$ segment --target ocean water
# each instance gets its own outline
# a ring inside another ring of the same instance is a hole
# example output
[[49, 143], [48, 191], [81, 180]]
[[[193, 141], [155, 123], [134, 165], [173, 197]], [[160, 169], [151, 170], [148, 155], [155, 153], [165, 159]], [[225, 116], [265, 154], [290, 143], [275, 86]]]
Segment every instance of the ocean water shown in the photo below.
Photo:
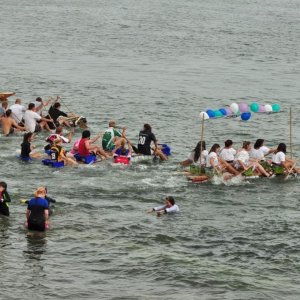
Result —
[[[178, 163], [186, 157], [200, 138], [200, 112], [209, 108], [217, 109], [235, 102], [280, 103], [282, 110], [277, 115], [255, 114], [247, 123], [236, 119], [209, 120], [205, 124], [205, 139], [209, 147], [214, 143], [232, 139], [237, 149], [244, 140], [265, 139], [268, 146], [275, 146], [280, 142], [289, 143], [289, 108], [293, 113], [293, 156], [298, 157], [300, 152], [299, 131], [300, 72], [299, 53], [300, 45], [299, 0], [236, 1], [168, 0], [80, 1], [37, 1], [10, 0], [0, 2], [1, 45], [0, 50], [0, 90], [12, 90], [27, 104], [36, 98], [61, 95], [64, 109], [74, 111], [87, 118], [92, 134], [104, 131], [110, 119], [115, 119], [119, 125], [127, 126], [128, 136], [134, 143], [143, 124], [149, 122], [159, 141], [170, 144], [173, 154], [169, 161], [162, 163], [138, 163], [126, 168], [113, 167], [109, 161], [93, 165], [55, 170], [45, 167], [38, 161], [28, 164], [21, 163], [15, 155], [22, 139], [21, 135], [0, 139], [0, 180], [7, 181], [12, 199], [10, 219], [0, 217], [0, 235], [1, 299], [300, 299], [299, 178], [285, 181], [279, 178], [219, 183], [192, 184], [176, 172], [180, 169]], [[18, 199], [30, 198], [35, 188], [46, 184], [50, 196], [57, 199], [50, 229], [45, 235], [30, 237], [23, 226], [26, 208]], [[145, 213], [147, 209], [162, 203], [166, 195], [173, 195], [181, 210], [180, 214], [158, 217]], [[42, 150], [46, 134], [40, 134], [34, 143]]]

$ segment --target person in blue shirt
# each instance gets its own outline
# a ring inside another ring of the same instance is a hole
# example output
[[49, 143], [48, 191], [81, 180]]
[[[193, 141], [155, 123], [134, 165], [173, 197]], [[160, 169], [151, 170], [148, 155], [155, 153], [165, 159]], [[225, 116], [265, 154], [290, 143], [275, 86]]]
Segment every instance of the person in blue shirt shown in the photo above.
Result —
[[46, 191], [45, 187], [40, 187], [35, 191], [34, 195], [35, 197], [31, 199], [28, 203], [26, 214], [27, 223], [28, 227], [29, 230], [44, 231], [48, 228], [49, 224], [48, 225], [49, 211], [49, 205], [47, 200], [45, 199], [46, 195]]

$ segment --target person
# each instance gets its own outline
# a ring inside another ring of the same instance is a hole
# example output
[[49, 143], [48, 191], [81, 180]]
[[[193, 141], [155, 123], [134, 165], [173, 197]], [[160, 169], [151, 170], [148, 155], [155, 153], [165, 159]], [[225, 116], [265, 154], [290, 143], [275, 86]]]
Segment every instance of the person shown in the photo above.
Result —
[[70, 125], [68, 121], [66, 120], [62, 121], [62, 124], [60, 124], [58, 120], [60, 118], [58, 117], [63, 117], [67, 118], [68, 116], [68, 114], [62, 111], [61, 110], [61, 104], [58, 102], [56, 102], [49, 108], [48, 113], [49, 115], [53, 120], [56, 126], [65, 125], [68, 127], [70, 127]]
[[229, 139], [225, 141], [225, 147], [221, 150], [220, 154], [220, 158], [230, 164], [233, 165], [234, 163], [236, 152], [236, 151], [233, 147], [232, 149], [233, 141]]
[[[206, 149], [206, 145], [205, 141], [199, 141], [194, 149], [190, 154], [187, 159], [181, 162], [180, 161], [180, 165], [184, 167], [188, 166], [192, 164], [200, 165], [201, 166], [205, 166], [206, 158], [208, 154], [208, 152]], [[200, 154], [202, 148], [202, 152], [200, 156]]]
[[155, 136], [152, 132], [152, 129], [150, 125], [146, 123], [147, 124], [144, 124], [143, 128], [144, 129], [139, 132], [138, 145], [138, 154], [145, 155], [152, 155], [151, 148], [151, 142], [153, 142], [155, 146], [153, 153], [155, 156], [159, 156], [162, 161], [163, 161], [167, 160], [167, 156], [158, 148], [158, 145], [157, 140]]
[[227, 171], [232, 174], [235, 175], [239, 175], [239, 172], [233, 167], [228, 163], [222, 159], [218, 157], [218, 154], [220, 150], [220, 145], [218, 144], [214, 144], [211, 148], [207, 157], [206, 163], [206, 167], [211, 170], [212, 170], [217, 173], [225, 171]]
[[237, 152], [236, 160], [235, 164], [235, 168], [242, 171], [244, 175], [248, 176], [255, 175], [262, 175], [269, 178], [270, 174], [256, 161], [251, 161], [250, 159], [249, 152], [251, 149], [251, 142], [247, 141], [244, 141], [241, 150]]
[[73, 157], [78, 154], [78, 150], [80, 141], [82, 139], [78, 138], [80, 139], [76, 139], [72, 147], [71, 151], [67, 152], [67, 156], [69, 157]]
[[65, 165], [77, 165], [78, 163], [72, 157], [68, 157], [66, 156], [64, 148], [61, 146], [62, 142], [61, 138], [58, 138], [53, 141], [53, 144], [50, 150], [51, 152], [51, 159], [52, 161], [61, 162], [63, 161]]
[[5, 117], [5, 113], [8, 108], [8, 103], [7, 101], [3, 101], [0, 108], [0, 118], [3, 117]]
[[[32, 132], [39, 132], [45, 127], [47, 131], [49, 131], [51, 132], [50, 128], [47, 126], [47, 122], [52, 122], [53, 120], [48, 118], [44, 118], [34, 111], [35, 107], [35, 105], [34, 103], [30, 103], [28, 106], [28, 108], [25, 112], [24, 117], [24, 121], [26, 130]], [[37, 123], [40, 122], [39, 124]]]
[[249, 154], [251, 159], [255, 159], [258, 161], [265, 161], [265, 156], [269, 154], [274, 152], [274, 149], [269, 148], [264, 145], [264, 139], [257, 139], [252, 149]]
[[49, 214], [49, 206], [48, 202], [45, 198], [46, 194], [46, 191], [44, 187], [39, 187], [34, 193], [35, 197], [31, 199], [28, 203], [27, 209], [26, 212], [26, 222], [29, 230], [44, 231], [48, 228], [49, 224], [48, 222]]
[[21, 104], [22, 100], [18, 98], [15, 100], [15, 104], [11, 105], [10, 108], [12, 112], [12, 117], [18, 124], [19, 125], [24, 125], [23, 118], [24, 114], [26, 110], [26, 108]]
[[171, 196], [169, 196], [165, 198], [165, 205], [162, 205], [157, 207], [151, 208], [148, 212], [148, 213], [155, 212], [157, 213], [157, 216], [159, 216], [163, 214], [171, 213], [175, 213], [179, 212], [179, 209], [178, 205], [175, 204], [175, 201], [173, 197]]
[[1, 121], [2, 125], [2, 131], [3, 135], [8, 136], [16, 132], [23, 131], [25, 131], [25, 127], [23, 126], [18, 125], [16, 121], [11, 117], [12, 112], [11, 109], [8, 109], [5, 114], [5, 117], [2, 117]]
[[3, 215], [8, 216], [10, 215], [8, 203], [12, 202], [9, 194], [7, 191], [7, 183], [3, 181], [1, 181], [0, 184], [0, 214]]
[[53, 144], [53, 141], [58, 138], [60, 138], [62, 141], [62, 143], [71, 143], [74, 132], [74, 129], [70, 131], [69, 132], [67, 136], [68, 137], [63, 136], [63, 128], [62, 126], [58, 126], [56, 129], [54, 134], [52, 134], [46, 138], [46, 142], [48, 142], [48, 146], [47, 144], [44, 148], [46, 151], [50, 149]]
[[[46, 194], [44, 198], [47, 200], [49, 208], [49, 216], [53, 214], [54, 210], [52, 206], [51, 205], [52, 203], [56, 203], [56, 200], [48, 196], [47, 192], [48, 194], [48, 192], [46, 187], [44, 187]], [[23, 201], [22, 199], [22, 203], [28, 204], [30, 200]]]
[[286, 144], [284, 143], [280, 143], [277, 148], [274, 152], [272, 156], [272, 162], [271, 164], [276, 174], [281, 174], [285, 171], [289, 174], [293, 169], [296, 173], [300, 173], [300, 168], [296, 168], [295, 165], [295, 161], [291, 159], [287, 159], [286, 156]]
[[21, 145], [21, 153], [20, 157], [24, 160], [29, 160], [33, 158], [41, 158], [42, 156], [42, 154], [33, 151], [35, 148], [35, 146], [31, 144], [35, 136], [34, 135], [32, 132], [27, 132], [29, 133], [25, 133], [23, 137], [23, 141]]
[[34, 110], [36, 112], [41, 116], [44, 116], [42, 115], [43, 111], [43, 108], [47, 106], [48, 106], [51, 101], [51, 99], [50, 97], [47, 101], [43, 101], [41, 97], [37, 97], [36, 99], [36, 103], [37, 102], [40, 104], [36, 106]]
[[102, 158], [107, 158], [109, 157], [104, 150], [100, 147], [96, 145], [93, 145], [93, 143], [97, 141], [102, 135], [101, 133], [96, 136], [95, 138], [91, 139], [90, 140], [90, 135], [91, 135], [89, 130], [84, 130], [82, 133], [82, 137], [79, 143], [78, 148], [78, 154], [83, 157], [91, 155], [98, 155]]
[[116, 148], [112, 151], [114, 159], [114, 162], [117, 163], [129, 164], [131, 159], [132, 153], [132, 147], [130, 142], [127, 138], [126, 140], [128, 147], [126, 149], [125, 140], [123, 140], [121, 146], [118, 148]]
[[113, 120], [109, 122], [109, 128], [105, 131], [103, 136], [102, 139], [102, 147], [104, 151], [111, 152], [113, 149], [118, 148], [120, 147], [124, 139], [126, 132], [126, 127], [124, 127], [122, 128], [122, 132], [118, 131], [115, 127], [116, 127], [116, 122]]

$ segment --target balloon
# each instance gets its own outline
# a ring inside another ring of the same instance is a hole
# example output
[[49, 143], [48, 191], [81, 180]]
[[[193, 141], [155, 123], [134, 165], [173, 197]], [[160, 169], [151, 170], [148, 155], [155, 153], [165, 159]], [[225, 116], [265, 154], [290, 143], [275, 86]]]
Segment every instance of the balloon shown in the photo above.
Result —
[[243, 112], [248, 112], [249, 111], [249, 107], [248, 104], [244, 103], [240, 103], [239, 106], [239, 108], [240, 112], [245, 113]]
[[273, 112], [279, 112], [281, 108], [279, 104], [275, 103], [277, 104], [273, 104], [272, 106]]
[[255, 103], [252, 103], [250, 106], [251, 111], [256, 113], [257, 112], [258, 112], [260, 107], [259, 104]]
[[201, 120], [205, 119], [203, 120], [208, 120], [209, 119], [209, 115], [205, 112], [200, 112], [199, 116]]
[[214, 118], [215, 116], [215, 112], [214, 111], [209, 109], [209, 110], [206, 111], [207, 115], [208, 113], [209, 118]]
[[251, 117], [251, 112], [243, 112], [241, 115], [241, 119], [244, 121], [248, 121]]
[[265, 107], [265, 111], [268, 113], [272, 112], [273, 110], [271, 105], [270, 104], [266, 104]]
[[227, 116], [231, 116], [233, 114], [232, 110], [228, 107], [226, 107], [225, 110], [226, 110], [226, 114]]
[[222, 108], [219, 110], [221, 112], [224, 117], [225, 115], [226, 117], [227, 113], [226, 109]]
[[259, 105], [259, 112], [262, 112], [260, 113], [265, 112], [265, 106], [263, 105]]
[[223, 115], [220, 110], [215, 110], [217, 111], [214, 111], [216, 119], [217, 118], [223, 117]]
[[230, 106], [230, 108], [234, 114], [237, 114], [239, 111], [239, 107], [237, 103], [232, 103]]

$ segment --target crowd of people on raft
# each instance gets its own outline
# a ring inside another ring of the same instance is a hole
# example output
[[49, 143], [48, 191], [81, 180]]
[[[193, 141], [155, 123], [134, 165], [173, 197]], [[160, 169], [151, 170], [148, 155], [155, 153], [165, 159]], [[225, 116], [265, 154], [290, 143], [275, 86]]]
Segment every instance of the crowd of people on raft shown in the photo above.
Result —
[[[46, 139], [45, 151], [53, 161], [62, 162], [66, 165], [78, 165], [78, 158], [84, 158], [90, 156], [97, 156], [103, 160], [113, 156], [116, 161], [129, 162], [133, 153], [137, 155], [156, 155], [162, 160], [167, 160], [167, 156], [161, 150], [149, 124], [145, 124], [139, 134], [137, 148], [132, 144], [126, 136], [126, 127], [118, 128], [115, 121], [111, 120], [107, 129], [104, 133], [100, 133], [92, 138], [90, 130], [84, 129], [80, 138], [76, 139], [70, 151], [64, 150], [64, 144], [70, 144], [73, 138], [74, 130], [72, 121], [81, 117], [71, 113], [67, 114], [61, 110], [60, 97], [43, 101], [39, 96], [35, 101], [39, 104], [29, 103], [27, 110], [22, 104], [21, 99], [16, 99], [14, 104], [9, 106], [6, 98], [0, 109], [0, 122], [4, 136], [9, 136], [16, 132], [24, 131], [20, 158], [26, 161], [43, 157], [43, 153], [36, 152], [35, 147], [32, 143], [37, 133], [43, 130], [47, 131], [51, 134]], [[250, 141], [244, 141], [239, 150], [234, 150], [232, 140], [226, 140], [223, 148], [218, 144], [214, 144], [208, 152], [205, 141], [199, 141], [187, 159], [179, 163], [184, 167], [190, 166], [189, 178], [204, 180], [215, 174], [231, 174], [227, 178], [242, 174], [248, 176], [255, 175], [269, 177], [275, 174], [295, 172], [300, 174], [300, 169], [295, 167], [295, 161], [286, 157], [287, 148], [284, 142], [273, 148], [265, 147], [263, 139], [259, 139], [252, 145]], [[34, 198], [27, 201], [26, 220], [26, 227], [31, 230], [43, 231], [49, 227], [50, 204], [56, 201], [47, 196], [47, 187], [39, 187], [34, 193]], [[3, 180], [0, 184], [0, 215], [9, 216], [9, 205], [11, 199], [7, 190], [7, 185]], [[174, 197], [168, 196], [164, 205], [152, 208], [148, 212], [154, 212], [159, 216], [165, 213], [179, 212], [179, 208], [175, 203]], [[43, 116], [43, 108], [49, 105], [52, 100], [47, 116]], [[72, 129], [64, 136], [64, 127]], [[95, 143], [102, 137], [101, 146]], [[272, 155], [270, 160], [266, 159], [268, 154]], [[150, 147], [153, 142], [154, 148]]]
[[[39, 96], [34, 104], [34, 102], [29, 103], [27, 110], [22, 104], [22, 100], [17, 98], [14, 104], [9, 106], [8, 100], [2, 101], [2, 106], [0, 110], [0, 124], [2, 128], [2, 135], [9, 136], [17, 132], [24, 131], [23, 141], [21, 145], [21, 159], [25, 161], [43, 157], [43, 153], [36, 152], [32, 143], [37, 133], [47, 130], [50, 134], [46, 141], [45, 152], [51, 156], [51, 161], [62, 162], [66, 165], [75, 165], [82, 161], [89, 156], [99, 157], [103, 160], [113, 156], [115, 161], [127, 164], [129, 163], [132, 155], [153, 155], [158, 157], [162, 160], [167, 160], [167, 156], [163, 152], [160, 147], [150, 125], [145, 123], [142, 130], [139, 133], [137, 148], [133, 145], [126, 136], [126, 127], [117, 128], [115, 120], [111, 120], [107, 129], [103, 134], [101, 133], [92, 138], [89, 130], [84, 130], [80, 139], [76, 140], [70, 152], [64, 149], [64, 144], [71, 143], [74, 132], [74, 126], [78, 124], [76, 122], [82, 118], [73, 113], [67, 113], [61, 110], [60, 96], [55, 99], [51, 98], [45, 101]], [[63, 127], [71, 129], [65, 138], [63, 134]], [[50, 105], [46, 116], [43, 115], [43, 109]], [[102, 137], [101, 146], [94, 143]], [[153, 142], [154, 147], [150, 146]]]
[[[300, 173], [300, 169], [296, 168], [296, 164], [294, 160], [286, 158], [287, 148], [285, 143], [281, 143], [276, 147], [270, 148], [264, 145], [264, 139], [257, 139], [253, 146], [250, 141], [244, 141], [239, 150], [234, 149], [233, 145], [233, 141], [229, 139], [225, 141], [225, 144], [223, 148], [217, 143], [212, 146], [208, 152], [205, 141], [198, 142], [195, 148], [190, 154], [188, 158], [180, 163], [184, 167], [190, 166], [189, 178], [194, 179], [205, 180], [213, 174], [227, 174], [227, 179], [241, 174], [247, 176], [262, 176], [269, 177], [275, 175], [294, 172], [296, 173]], [[270, 154], [272, 159], [266, 159], [266, 156]]]

